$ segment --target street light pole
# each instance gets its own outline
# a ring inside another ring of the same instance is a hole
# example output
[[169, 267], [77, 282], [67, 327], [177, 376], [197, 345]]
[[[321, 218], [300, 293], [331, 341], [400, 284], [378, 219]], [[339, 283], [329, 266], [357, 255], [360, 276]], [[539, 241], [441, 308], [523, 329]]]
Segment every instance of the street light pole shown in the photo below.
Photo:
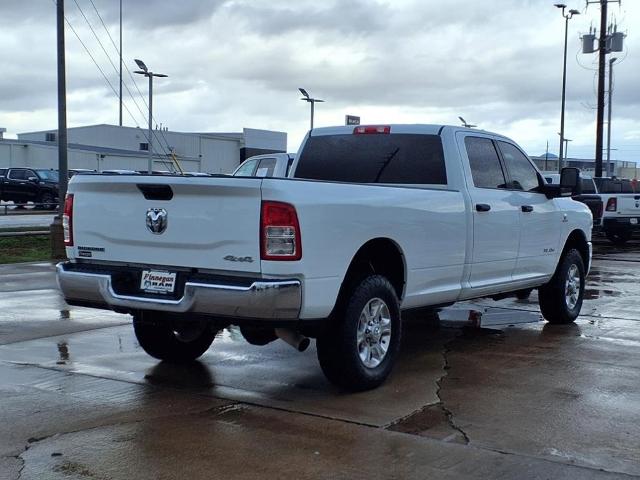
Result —
[[153, 108], [153, 77], [167, 77], [169, 75], [150, 72], [144, 62], [138, 59], [134, 59], [136, 63], [141, 70], [135, 71], [134, 73], [146, 76], [149, 80], [149, 99], [148, 104], [149, 108], [148, 129], [148, 173], [152, 175], [153, 167], [153, 158], [152, 139], [153, 133], [152, 128], [153, 116], [152, 112]]
[[565, 150], [565, 159], [568, 159], [568, 142], [572, 141], [574, 140], [570, 139], [565, 138], [564, 141], [565, 147], [564, 152]]
[[574, 15], [578, 15], [580, 12], [574, 9], [569, 10], [569, 12], [565, 14], [566, 4], [555, 4], [556, 7], [562, 9], [562, 15], [565, 19], [565, 32], [564, 45], [563, 68], [562, 90], [561, 107], [560, 138], [560, 143], [558, 163], [558, 171], [560, 172], [562, 168], [564, 139], [564, 128], [565, 108], [566, 86], [567, 55], [568, 35], [568, 22]]
[[610, 160], [611, 144], [611, 130], [612, 108], [613, 77], [613, 63], [618, 59], [614, 57], [609, 60], [609, 80], [608, 103], [608, 111], [607, 134], [607, 157], [606, 176], [612, 176]]
[[310, 119], [310, 129], [313, 130], [314, 126], [314, 108], [316, 102], [321, 103], [325, 102], [323, 100], [314, 98], [310, 97], [310, 96], [304, 88], [299, 88], [299, 90], [303, 96], [300, 100], [310, 103], [310, 110], [311, 114]]

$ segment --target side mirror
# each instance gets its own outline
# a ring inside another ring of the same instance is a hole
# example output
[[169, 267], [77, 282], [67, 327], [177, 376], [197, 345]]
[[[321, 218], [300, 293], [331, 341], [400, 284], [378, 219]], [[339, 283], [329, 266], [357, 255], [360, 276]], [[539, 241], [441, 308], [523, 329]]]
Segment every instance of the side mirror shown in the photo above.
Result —
[[39, 179], [36, 177], [31, 176], [30, 178], [29, 176], [27, 180], [31, 183], [37, 184], [39, 183]]
[[571, 190], [572, 195], [577, 195], [581, 194], [580, 169], [573, 167], [566, 167], [561, 170], [560, 185], [561, 189]]

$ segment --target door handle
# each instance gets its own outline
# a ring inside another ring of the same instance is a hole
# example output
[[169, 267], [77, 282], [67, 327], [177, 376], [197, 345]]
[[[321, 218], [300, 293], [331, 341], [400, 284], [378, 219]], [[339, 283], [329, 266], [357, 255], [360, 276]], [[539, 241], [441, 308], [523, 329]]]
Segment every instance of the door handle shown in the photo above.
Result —
[[491, 210], [491, 206], [487, 204], [476, 204], [476, 210], [479, 212], [487, 212]]
[[527, 205], [522, 205], [521, 208], [522, 212], [527, 213], [533, 212], [534, 209], [533, 206]]

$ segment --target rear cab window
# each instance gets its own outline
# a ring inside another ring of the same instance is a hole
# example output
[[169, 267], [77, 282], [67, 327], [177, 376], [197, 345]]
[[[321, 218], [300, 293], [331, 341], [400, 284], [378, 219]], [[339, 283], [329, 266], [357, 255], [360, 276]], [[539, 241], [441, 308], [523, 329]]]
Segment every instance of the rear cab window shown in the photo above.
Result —
[[593, 194], [597, 193], [596, 190], [595, 185], [592, 179], [588, 178], [582, 178], [581, 181], [581, 190], [583, 194]]
[[447, 179], [444, 155], [440, 136], [427, 134], [392, 134], [347, 134], [311, 136], [307, 140], [299, 158], [295, 172], [295, 178], [356, 183], [447, 185]]

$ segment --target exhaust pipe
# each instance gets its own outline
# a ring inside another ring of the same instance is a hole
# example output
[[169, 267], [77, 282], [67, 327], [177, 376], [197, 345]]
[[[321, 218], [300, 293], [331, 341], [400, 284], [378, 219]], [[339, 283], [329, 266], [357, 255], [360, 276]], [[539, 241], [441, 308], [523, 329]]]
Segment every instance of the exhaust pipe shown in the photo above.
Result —
[[278, 337], [287, 343], [300, 352], [302, 352], [306, 350], [310, 344], [310, 339], [304, 336], [297, 332], [290, 329], [280, 328], [276, 328], [275, 332]]

